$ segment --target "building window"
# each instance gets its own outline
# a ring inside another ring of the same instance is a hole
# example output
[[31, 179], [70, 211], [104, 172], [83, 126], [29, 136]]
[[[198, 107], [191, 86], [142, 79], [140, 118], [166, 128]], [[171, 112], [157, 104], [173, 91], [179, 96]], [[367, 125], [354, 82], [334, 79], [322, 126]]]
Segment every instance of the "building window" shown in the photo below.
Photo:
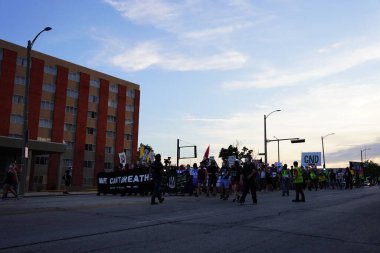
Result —
[[78, 97], [78, 91], [71, 89], [67, 89], [67, 96], [72, 98], [77, 99]]
[[43, 165], [47, 165], [49, 161], [48, 156], [36, 156], [35, 164]]
[[133, 135], [131, 134], [125, 134], [124, 137], [125, 135], [124, 139], [127, 140], [133, 140]]
[[78, 82], [80, 81], [80, 77], [79, 73], [74, 73], [70, 72], [68, 75], [68, 79], [72, 81]]
[[71, 141], [65, 141], [66, 147], [69, 151], [70, 150], [74, 149], [74, 147], [75, 143]]
[[131, 150], [129, 149], [124, 149], [124, 154], [125, 152], [126, 156], [131, 156]]
[[106, 133], [107, 137], [115, 139], [114, 138], [116, 137], [116, 133], [113, 131], [107, 131]]
[[95, 135], [96, 133], [96, 129], [94, 128], [87, 127], [86, 130], [88, 135]]
[[104, 169], [111, 170], [109, 169], [113, 169], [113, 163], [107, 162], [105, 162], [104, 165]]
[[99, 103], [99, 97], [94, 95], [90, 95], [89, 98], [89, 102], [98, 103]]
[[117, 101], [113, 100], [109, 100], [108, 103], [108, 107], [115, 108], [117, 108]]
[[19, 85], [24, 85], [26, 84], [26, 80], [25, 77], [21, 76], [16, 76], [15, 79], [15, 83]]
[[94, 166], [94, 161], [89, 160], [85, 160], [83, 166], [87, 168], [93, 168]]
[[76, 130], [76, 126], [74, 125], [69, 123], [65, 123], [64, 125], [64, 129], [65, 131], [74, 133]]
[[118, 93], [118, 85], [114, 84], [115, 83], [110, 83], [109, 87], [109, 91], [116, 93]]
[[86, 151], [90, 151], [95, 152], [95, 145], [93, 144], [85, 144], [85, 149]]
[[97, 119], [97, 112], [89, 111], [88, 112], [88, 117], [90, 118]]
[[18, 95], [13, 95], [13, 99], [12, 99], [14, 104], [24, 104], [24, 96]]
[[11, 123], [18, 124], [23, 124], [24, 117], [21, 115], [12, 114], [11, 117]]
[[52, 111], [54, 110], [54, 103], [53, 103], [49, 101], [41, 101], [41, 108], [44, 109]]
[[107, 115], [107, 121], [113, 123], [115, 123], [117, 120], [116, 116], [111, 115]]
[[72, 167], [73, 163], [73, 160], [71, 159], [63, 159], [64, 168], [65, 167]]
[[126, 105], [126, 111], [133, 112], [134, 110], [134, 105]]
[[39, 122], [39, 127], [43, 128], [47, 128], [51, 129], [52, 127], [52, 122], [49, 120], [44, 119], [40, 119]]
[[3, 59], [3, 50], [4, 49], [0, 48], [0, 61], [4, 60]]
[[90, 80], [90, 86], [97, 87], [95, 88], [100, 88], [100, 82], [97, 78], [97, 80]]
[[16, 64], [21, 66], [25, 67], [27, 66], [27, 62], [26, 58], [21, 57], [17, 57]]
[[112, 147], [105, 147], [105, 153], [112, 154], [114, 153], [114, 148]]
[[56, 66], [51, 66], [45, 65], [44, 67], [44, 71], [45, 73], [53, 75], [57, 75], [57, 70]]
[[127, 89], [126, 96], [131, 98], [135, 98], [135, 90], [133, 90]]
[[133, 124], [133, 120], [129, 119], [126, 119], [125, 121], [125, 125], [132, 125]]
[[55, 93], [56, 89], [56, 85], [54, 84], [48, 83], [44, 83], [43, 86], [43, 90], [47, 92]]
[[75, 115], [77, 114], [77, 108], [70, 106], [66, 106], [65, 112], [66, 111], [68, 113]]

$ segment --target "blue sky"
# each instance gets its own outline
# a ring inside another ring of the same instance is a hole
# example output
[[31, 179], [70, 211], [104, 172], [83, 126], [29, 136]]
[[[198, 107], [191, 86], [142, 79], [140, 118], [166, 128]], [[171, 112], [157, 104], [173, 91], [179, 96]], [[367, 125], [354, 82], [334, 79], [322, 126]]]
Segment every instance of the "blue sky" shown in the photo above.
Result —
[[[46, 26], [51, 26], [53, 30], [43, 34], [34, 45], [35, 50], [139, 84], [141, 89], [141, 102], [139, 142], [150, 145], [165, 157], [170, 156], [175, 160], [177, 138], [181, 139], [181, 145], [198, 145], [198, 156], [202, 156], [207, 146], [211, 145], [211, 155], [217, 156], [221, 148], [235, 143], [254, 149], [256, 154], [264, 150], [263, 131], [263, 116], [277, 109], [282, 111], [271, 114], [267, 121], [267, 138], [305, 138], [306, 142], [302, 144], [292, 144], [287, 141], [280, 142], [280, 155], [282, 162], [290, 164], [293, 160], [300, 160], [301, 152], [321, 152], [321, 137], [334, 131], [335, 135], [326, 137], [324, 142], [327, 167], [346, 167], [349, 161], [360, 161], [360, 151], [367, 147], [366, 157], [380, 164], [380, 71], [380, 29], [380, 2], [375, 0], [359, 1], [324, 1], [270, 0], [266, 1], [224, 0], [206, 1], [202, 0], [176, 1], [150, 0], [68, 0], [62, 1], [48, 0], [0, 0], [0, 38], [23, 46]], [[277, 142], [268, 143], [268, 158], [271, 163], [277, 160]], [[200, 158], [182, 162], [199, 162]]]

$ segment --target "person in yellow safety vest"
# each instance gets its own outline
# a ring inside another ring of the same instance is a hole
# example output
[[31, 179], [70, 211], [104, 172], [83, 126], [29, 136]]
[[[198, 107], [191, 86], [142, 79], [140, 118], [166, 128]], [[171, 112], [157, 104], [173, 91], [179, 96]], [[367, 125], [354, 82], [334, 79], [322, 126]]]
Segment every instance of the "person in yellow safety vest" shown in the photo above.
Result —
[[287, 168], [287, 164], [284, 164], [283, 168], [281, 172], [281, 176], [282, 190], [282, 196], [285, 196], [286, 193], [288, 197], [289, 195], [289, 190], [290, 176], [290, 172]]
[[321, 189], [326, 189], [326, 183], [327, 179], [324, 173], [325, 172], [321, 172], [319, 175], [318, 179], [319, 183], [320, 190]]
[[317, 192], [318, 186], [318, 178], [316, 173], [316, 169], [312, 167], [311, 166], [309, 173], [309, 184], [308, 188], [310, 192], [314, 187]]
[[[293, 200], [291, 201], [296, 202], [305, 202], [305, 196], [303, 191], [304, 181], [303, 177], [303, 173], [302, 169], [298, 167], [298, 162], [296, 161], [293, 162], [294, 168], [294, 181], [296, 193], [296, 198]], [[301, 199], [299, 199], [299, 195], [301, 195]]]

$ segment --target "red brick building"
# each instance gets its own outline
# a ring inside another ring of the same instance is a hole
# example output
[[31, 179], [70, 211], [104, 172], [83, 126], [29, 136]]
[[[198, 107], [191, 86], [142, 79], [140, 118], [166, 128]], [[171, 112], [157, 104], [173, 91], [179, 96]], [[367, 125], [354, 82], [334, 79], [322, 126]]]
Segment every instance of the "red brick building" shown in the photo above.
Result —
[[[60, 189], [63, 172], [69, 166], [73, 166], [73, 187], [78, 189], [91, 188], [95, 187], [95, 179], [98, 172], [105, 170], [113, 170], [119, 163], [119, 153], [125, 152], [128, 163], [134, 163], [137, 158], [140, 97], [139, 85], [34, 51], [31, 52], [31, 69], [28, 101], [29, 107], [28, 121], [30, 161], [27, 170], [27, 189], [31, 191], [47, 189], [51, 190]], [[15, 160], [20, 164], [23, 144], [24, 105], [26, 66], [26, 48], [4, 41], [0, 40], [0, 113], [1, 117], [0, 132], [0, 177], [3, 176], [8, 164]]]

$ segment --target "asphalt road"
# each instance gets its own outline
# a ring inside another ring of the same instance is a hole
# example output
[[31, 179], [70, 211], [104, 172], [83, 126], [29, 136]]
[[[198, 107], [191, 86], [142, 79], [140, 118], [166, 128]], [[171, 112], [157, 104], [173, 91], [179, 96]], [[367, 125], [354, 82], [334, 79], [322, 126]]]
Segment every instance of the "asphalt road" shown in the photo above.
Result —
[[329, 190], [306, 192], [306, 203], [291, 203], [293, 192], [290, 197], [282, 197], [279, 192], [258, 193], [258, 205], [247, 204], [243, 206], [213, 197], [166, 196], [164, 203], [151, 207], [149, 197], [129, 196], [97, 196], [93, 194], [38, 197], [26, 197], [20, 200], [12, 200], [0, 201], [0, 252], [159, 252], [279, 252], [283, 253], [294, 252], [380, 252], [380, 187], [368, 187], [354, 190]]

